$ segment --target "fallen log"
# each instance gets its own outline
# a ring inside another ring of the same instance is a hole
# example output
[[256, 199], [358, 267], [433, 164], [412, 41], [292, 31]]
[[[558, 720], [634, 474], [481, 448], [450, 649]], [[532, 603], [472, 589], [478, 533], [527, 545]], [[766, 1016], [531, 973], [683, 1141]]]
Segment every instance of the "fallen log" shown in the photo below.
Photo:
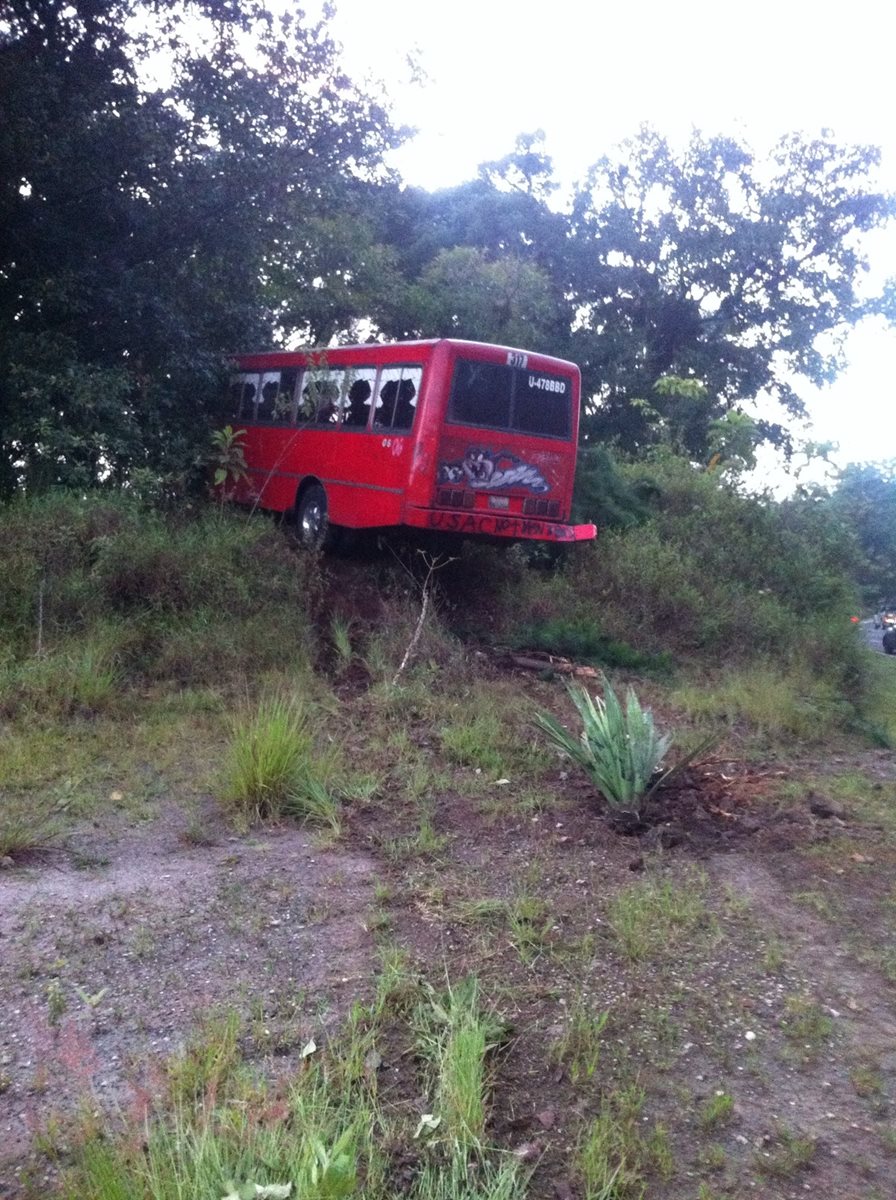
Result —
[[599, 678], [600, 672], [591, 666], [579, 665], [564, 657], [534, 652], [519, 653], [513, 652], [502, 652], [501, 657], [504, 664], [523, 670], [540, 671], [552, 671], [558, 674], [570, 676], [574, 678], [593, 679]]

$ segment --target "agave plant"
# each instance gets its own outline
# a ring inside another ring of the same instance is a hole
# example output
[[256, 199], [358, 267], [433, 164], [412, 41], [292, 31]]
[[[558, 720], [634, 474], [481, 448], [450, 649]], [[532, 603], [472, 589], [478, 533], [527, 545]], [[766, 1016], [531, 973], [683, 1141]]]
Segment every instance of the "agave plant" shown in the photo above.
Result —
[[661, 766], [672, 741], [672, 735], [660, 735], [656, 730], [651, 710], [642, 707], [631, 686], [627, 691], [624, 711], [610, 683], [602, 677], [603, 697], [592, 698], [583, 686], [568, 685], [568, 692], [582, 719], [582, 730], [579, 736], [563, 727], [550, 713], [536, 713], [536, 721], [553, 743], [583, 768], [611, 806], [618, 811], [638, 815], [643, 803], [657, 786], [685, 764], [681, 763], [663, 774]]

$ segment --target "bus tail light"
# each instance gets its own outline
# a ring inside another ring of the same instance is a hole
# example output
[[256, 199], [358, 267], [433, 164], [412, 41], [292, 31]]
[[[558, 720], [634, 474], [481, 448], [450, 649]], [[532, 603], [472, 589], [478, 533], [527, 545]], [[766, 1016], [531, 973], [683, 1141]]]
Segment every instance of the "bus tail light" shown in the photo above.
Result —
[[552, 519], [558, 519], [560, 515], [560, 502], [555, 500], [537, 499], [531, 498], [525, 500], [523, 506], [523, 511], [525, 515], [544, 517]]
[[474, 507], [475, 499], [474, 493], [458, 489], [440, 489], [437, 495], [437, 504], [447, 507], [470, 508]]

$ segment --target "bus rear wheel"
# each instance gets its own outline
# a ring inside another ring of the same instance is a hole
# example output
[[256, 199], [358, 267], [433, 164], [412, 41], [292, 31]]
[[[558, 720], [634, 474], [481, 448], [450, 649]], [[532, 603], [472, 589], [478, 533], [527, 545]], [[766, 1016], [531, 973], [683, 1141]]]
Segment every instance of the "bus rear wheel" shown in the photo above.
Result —
[[312, 483], [305, 489], [297, 500], [295, 519], [297, 540], [305, 548], [312, 551], [330, 551], [336, 548], [339, 538], [339, 528], [329, 522], [327, 497], [325, 490], [320, 483]]

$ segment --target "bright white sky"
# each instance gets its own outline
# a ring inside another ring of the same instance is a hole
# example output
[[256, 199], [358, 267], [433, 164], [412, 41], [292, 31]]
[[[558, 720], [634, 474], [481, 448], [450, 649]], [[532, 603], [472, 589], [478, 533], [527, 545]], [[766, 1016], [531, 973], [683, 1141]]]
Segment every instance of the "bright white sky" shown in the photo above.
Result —
[[[440, 5], [417, 0], [337, 0], [335, 35], [343, 44], [349, 73], [383, 79], [399, 120], [420, 130], [414, 140], [395, 155], [394, 162], [407, 182], [433, 190], [474, 178], [479, 163], [509, 154], [519, 133], [543, 129], [558, 180], [572, 185], [592, 163], [645, 122], [674, 137], [686, 137], [693, 125], [708, 133], [743, 134], [759, 152], [785, 132], [830, 129], [839, 140], [876, 144], [883, 149], [882, 183], [896, 192], [896, 100], [893, 87], [896, 49], [896, 7], [891, 0], [868, 0], [858, 10], [818, 0], [757, 0], [739, 5], [711, 0], [645, 0], [628, 6], [603, 0], [456, 0]], [[815, 423], [809, 436], [840, 443], [840, 462], [896, 458], [896, 331], [868, 323], [849, 335], [849, 368], [830, 389], [802, 391]], [[870, 286], [896, 274], [896, 228], [869, 241]], [[407, 56], [411, 55], [427, 78], [411, 86]]]

